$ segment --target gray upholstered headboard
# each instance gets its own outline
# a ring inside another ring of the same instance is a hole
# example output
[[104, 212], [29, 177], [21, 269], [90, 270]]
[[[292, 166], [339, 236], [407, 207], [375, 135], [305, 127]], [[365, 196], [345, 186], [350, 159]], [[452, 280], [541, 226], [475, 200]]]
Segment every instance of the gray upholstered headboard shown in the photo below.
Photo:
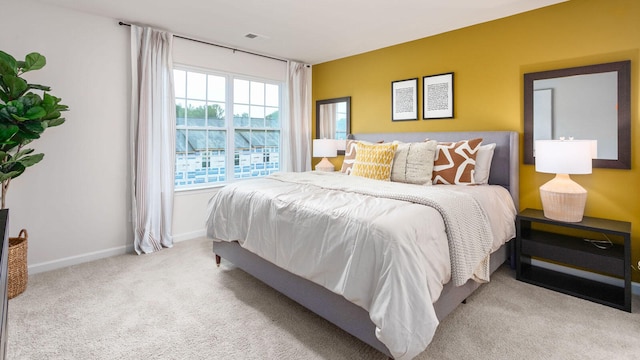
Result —
[[428, 138], [439, 141], [455, 141], [466, 140], [476, 138], [482, 138], [484, 144], [496, 143], [490, 172], [489, 183], [502, 186], [508, 189], [513, 199], [517, 209], [519, 209], [519, 136], [517, 132], [509, 131], [467, 131], [465, 132], [423, 132], [401, 133], [383, 133], [353, 134], [354, 139], [374, 142], [383, 141], [388, 142], [396, 140], [404, 142], [410, 142], [423, 141]]

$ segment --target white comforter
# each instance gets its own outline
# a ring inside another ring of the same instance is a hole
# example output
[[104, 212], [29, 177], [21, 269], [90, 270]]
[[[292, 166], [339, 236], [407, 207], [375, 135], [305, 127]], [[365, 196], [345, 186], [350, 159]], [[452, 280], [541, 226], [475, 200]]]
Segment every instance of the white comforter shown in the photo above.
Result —
[[[438, 323], [432, 304], [439, 296], [444, 284], [450, 280], [452, 273], [446, 223], [437, 209], [418, 203], [430, 203], [425, 199], [414, 202], [397, 200], [425, 196], [443, 197], [440, 192], [454, 192], [454, 201], [470, 207], [478, 207], [484, 211], [478, 225], [478, 233], [493, 234], [489, 244], [469, 240], [469, 245], [480, 246], [487, 255], [515, 236], [514, 220], [516, 211], [508, 192], [500, 186], [422, 186], [383, 182], [339, 174], [310, 172], [302, 174], [280, 174], [271, 177], [234, 183], [220, 190], [210, 203], [210, 215], [207, 222], [208, 236], [221, 241], [238, 241], [244, 248], [289, 271], [321, 285], [369, 311], [371, 319], [377, 328], [376, 335], [396, 359], [410, 359], [424, 350], [431, 340]], [[470, 278], [487, 280], [480, 260]], [[392, 199], [365, 195], [367, 188], [391, 194]], [[475, 252], [479, 249], [464, 249], [456, 252]]]

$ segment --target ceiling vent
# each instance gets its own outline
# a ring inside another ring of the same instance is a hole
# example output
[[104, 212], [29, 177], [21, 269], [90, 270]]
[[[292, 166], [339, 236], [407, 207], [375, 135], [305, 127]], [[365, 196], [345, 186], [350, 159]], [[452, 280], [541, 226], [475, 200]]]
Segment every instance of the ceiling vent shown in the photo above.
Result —
[[257, 38], [258, 36], [257, 34], [249, 33], [245, 35], [246, 38], [253, 39]]

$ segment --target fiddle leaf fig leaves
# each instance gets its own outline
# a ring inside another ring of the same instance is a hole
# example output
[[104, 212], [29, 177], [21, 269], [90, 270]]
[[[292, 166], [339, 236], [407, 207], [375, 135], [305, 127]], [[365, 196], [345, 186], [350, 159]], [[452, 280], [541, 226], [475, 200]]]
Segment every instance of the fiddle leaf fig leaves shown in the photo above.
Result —
[[26, 113], [25, 112], [25, 117], [28, 119], [33, 120], [42, 118], [47, 115], [45, 109], [39, 106], [35, 106], [33, 107], [28, 109]]
[[49, 128], [50, 127], [59, 126], [65, 122], [65, 118], [57, 118], [50, 120], [47, 123]]
[[17, 160], [16, 161], [22, 164], [25, 168], [34, 165], [42, 160], [44, 156], [44, 154], [34, 154], [36, 155], [25, 156]]
[[28, 84], [30, 90], [31, 89], [46, 91], [50, 91], [52, 89], [48, 86], [36, 84]]
[[7, 95], [12, 99], [16, 99], [23, 94], [28, 90], [28, 86], [27, 82], [23, 79], [19, 77], [11, 75], [3, 75], [3, 81], [9, 90]]
[[0, 171], [0, 182], [4, 182], [16, 177], [17, 177], [24, 172], [24, 169], [20, 170], [22, 171], [13, 171], [5, 172], [1, 170]]
[[19, 130], [18, 126], [14, 125], [10, 125], [0, 124], [0, 143], [3, 143], [7, 141], [13, 137]]
[[25, 121], [23, 124], [23, 129], [25, 129], [31, 132], [36, 133], [40, 133], [44, 131], [44, 126], [43, 126], [41, 121]]
[[32, 70], [37, 70], [43, 68], [46, 64], [46, 58], [40, 54], [35, 52], [34, 52], [27, 55], [24, 63], [23, 72], [26, 72]]
[[18, 73], [17, 66], [17, 62], [15, 58], [8, 54], [0, 50], [0, 75], [4, 76], [7, 75], [12, 75], [16, 76]]
[[46, 57], [36, 52], [28, 53], [23, 61], [17, 60], [9, 54], [0, 50], [0, 181], [2, 185], [2, 193], [1, 206], [5, 209], [5, 202], [6, 190], [10, 181], [19, 176], [29, 167], [39, 163], [44, 158], [44, 154], [34, 154], [34, 149], [24, 147], [39, 137], [47, 128], [62, 125], [65, 121], [60, 112], [68, 111], [68, 106], [61, 103], [61, 99], [50, 94], [51, 89], [48, 85], [36, 84], [31, 84], [21, 76], [27, 72], [42, 69], [46, 64]]

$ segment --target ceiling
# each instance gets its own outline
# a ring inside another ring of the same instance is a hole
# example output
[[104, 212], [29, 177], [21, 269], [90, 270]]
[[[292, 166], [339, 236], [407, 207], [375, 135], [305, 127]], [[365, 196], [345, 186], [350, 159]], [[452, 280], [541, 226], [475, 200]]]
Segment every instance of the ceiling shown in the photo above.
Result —
[[[316, 64], [422, 38], [566, 1], [562, 0], [319, 0], [101, 0], [36, 0], [41, 2], [65, 7], [130, 23], [143, 24], [167, 30], [175, 34], [279, 58], [295, 60], [311, 64]], [[244, 36], [251, 33], [259, 36], [251, 39]]]

